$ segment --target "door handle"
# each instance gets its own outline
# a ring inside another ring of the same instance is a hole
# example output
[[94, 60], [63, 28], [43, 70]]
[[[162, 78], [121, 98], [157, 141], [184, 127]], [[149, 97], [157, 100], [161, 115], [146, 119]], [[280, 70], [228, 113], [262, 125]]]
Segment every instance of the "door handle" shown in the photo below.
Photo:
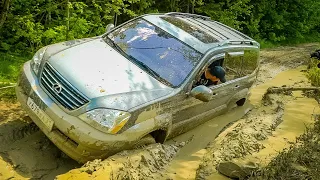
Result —
[[214, 96], [215, 96], [219, 95], [216, 93], [211, 94]]
[[233, 88], [236, 89], [240, 88], [240, 85], [237, 85]]

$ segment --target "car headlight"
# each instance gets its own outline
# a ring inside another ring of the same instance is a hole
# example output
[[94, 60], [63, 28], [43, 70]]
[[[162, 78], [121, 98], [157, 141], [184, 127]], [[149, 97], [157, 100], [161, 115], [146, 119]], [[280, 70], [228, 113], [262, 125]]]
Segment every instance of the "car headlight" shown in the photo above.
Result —
[[31, 61], [31, 67], [35, 74], [38, 74], [39, 68], [43, 57], [47, 48], [48, 47], [44, 47], [42, 48], [36, 52]]
[[115, 134], [124, 126], [131, 116], [130, 113], [122, 111], [109, 109], [94, 109], [79, 116], [79, 118], [95, 128], [104, 132], [108, 133]]

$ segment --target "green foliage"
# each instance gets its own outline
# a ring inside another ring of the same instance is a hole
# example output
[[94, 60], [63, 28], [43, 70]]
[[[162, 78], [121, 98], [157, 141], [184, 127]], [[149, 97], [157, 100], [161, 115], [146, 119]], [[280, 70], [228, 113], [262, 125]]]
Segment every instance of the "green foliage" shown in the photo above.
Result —
[[[7, 52], [28, 53], [32, 53], [41, 47], [46, 45], [71, 39], [75, 39], [100, 35], [104, 33], [106, 25], [113, 22], [115, 14], [117, 17], [118, 24], [138, 15], [146, 13], [175, 11], [196, 13], [209, 16], [214, 20], [219, 21], [237, 29], [257, 39], [261, 39], [262, 47], [268, 47], [274, 45], [285, 43], [295, 43], [319, 40], [320, 28], [320, 1], [308, 0], [286, 0], [282, 1], [276, 0], [104, 0], [100, 1], [94, 0], [35, 0], [31, 1], [27, 0], [12, 0], [4, 23], [2, 27], [0, 25], [0, 51]], [[312, 38], [306, 38], [313, 34]]]
[[317, 67], [317, 64], [320, 62], [316, 59], [312, 59], [314, 58], [310, 59], [309, 65], [310, 69], [308, 69], [307, 76], [310, 81], [311, 81], [311, 85], [314, 86], [318, 86], [319, 88], [320, 84], [320, 68]]
[[243, 27], [248, 23], [245, 19], [249, 17], [252, 12], [252, 10], [253, 6], [250, 4], [250, 0], [240, 0], [236, 1], [232, 0], [218, 0], [214, 1], [205, 1], [205, 6], [202, 6], [196, 9], [197, 11], [198, 12], [206, 15], [212, 17], [213, 20], [219, 21], [223, 23], [239, 30], [243, 30]]
[[285, 0], [281, 1], [277, 0], [98, 0], [11, 0], [9, 6], [8, 11], [3, 11], [4, 4], [0, 3], [0, 17], [6, 17], [0, 20], [0, 51], [3, 55], [0, 60], [4, 62], [4, 66], [1, 66], [1, 78], [7, 77], [11, 80], [11, 75], [5, 75], [9, 73], [15, 73], [15, 70], [10, 70], [10, 65], [19, 67], [21, 63], [19, 60], [4, 60], [11, 56], [4, 53], [15, 54], [19, 54], [19, 56], [31, 56], [38, 49], [49, 44], [55, 43], [68, 40], [100, 35], [104, 33], [106, 25], [114, 22], [114, 17], [117, 17], [117, 25], [133, 17], [146, 13], [177, 11], [194, 13], [209, 16], [214, 20], [220, 21], [245, 33], [258, 40], [261, 44], [262, 48], [286, 44], [293, 44], [307, 42], [314, 42], [320, 40], [320, 7], [320, 1], [310, 0]]
[[[106, 25], [113, 22], [114, 14], [121, 15], [120, 19], [126, 20], [133, 17], [146, 12], [147, 10], [154, 2], [150, 0], [132, 0], [78, 1], [74, 1], [70, 0], [68, 4], [66, 0], [36, 0], [32, 1], [24, 0], [13, 0], [10, 8], [10, 12], [8, 15], [3, 27], [0, 27], [0, 51], [8, 51], [21, 53], [22, 52], [27, 52], [32, 53], [41, 47], [50, 44], [67, 40], [100, 35], [105, 32]], [[67, 14], [69, 10], [69, 17]]]
[[16, 82], [16, 80], [18, 76], [23, 63], [31, 58], [30, 56], [22, 57], [16, 54], [1, 53], [0, 51], [0, 83], [5, 82]]
[[[16, 100], [16, 96], [15, 92], [14, 85], [7, 83], [0, 83], [0, 100], [3, 101], [15, 102]], [[4, 89], [1, 88], [6, 88]]]

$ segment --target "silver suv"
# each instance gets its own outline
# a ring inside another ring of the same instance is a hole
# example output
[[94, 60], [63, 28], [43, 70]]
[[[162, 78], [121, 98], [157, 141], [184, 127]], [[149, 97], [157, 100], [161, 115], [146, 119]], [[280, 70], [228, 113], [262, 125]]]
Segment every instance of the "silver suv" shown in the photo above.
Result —
[[[258, 68], [259, 44], [249, 37], [225, 25], [200, 15], [180, 13], [167, 13], [165, 14], [148, 14], [135, 18], [116, 27], [108, 26], [106, 33], [101, 36], [59, 43], [47, 46], [39, 50], [32, 59], [24, 64], [16, 89], [17, 98], [33, 120], [53, 143], [72, 158], [82, 163], [97, 158], [104, 158], [125, 149], [155, 142], [162, 143], [166, 140], [185, 132], [214, 117], [234, 107], [243, 105], [248, 95], [249, 89], [255, 80]], [[221, 74], [209, 77], [207, 72], [211, 69], [218, 69]], [[206, 83], [213, 78], [218, 80], [214, 83]]]

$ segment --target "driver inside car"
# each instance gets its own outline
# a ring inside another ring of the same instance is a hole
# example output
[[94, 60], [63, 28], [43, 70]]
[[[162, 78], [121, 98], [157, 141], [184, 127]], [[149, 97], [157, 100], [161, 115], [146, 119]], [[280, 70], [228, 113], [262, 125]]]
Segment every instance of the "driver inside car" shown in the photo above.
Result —
[[220, 83], [220, 82], [222, 83], [226, 82], [225, 75], [225, 70], [220, 66], [216, 66], [210, 67], [211, 66], [207, 67], [202, 75], [200, 80], [198, 81], [197, 85], [203, 85], [207, 86], [216, 85]]

